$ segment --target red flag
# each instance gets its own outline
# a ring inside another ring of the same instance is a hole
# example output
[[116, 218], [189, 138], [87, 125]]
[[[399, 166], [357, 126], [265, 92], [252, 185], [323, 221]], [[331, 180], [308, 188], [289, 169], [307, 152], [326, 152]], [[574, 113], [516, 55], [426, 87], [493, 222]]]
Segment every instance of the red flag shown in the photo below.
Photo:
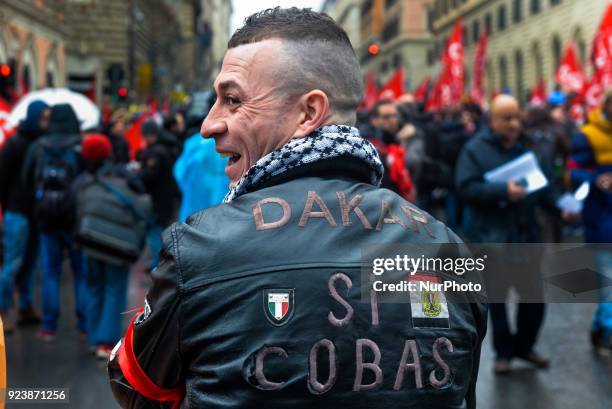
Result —
[[360, 105], [358, 109], [361, 110], [365, 109], [369, 110], [374, 104], [377, 101], [379, 93], [378, 88], [374, 75], [371, 71], [367, 73], [365, 80], [365, 91], [363, 100]]
[[583, 95], [576, 94], [573, 99], [570, 105], [569, 110], [569, 114], [575, 123], [579, 124], [583, 124], [585, 120], [586, 116], [585, 105], [585, 100]]
[[394, 100], [404, 94], [404, 75], [403, 68], [399, 67], [393, 75], [382, 88], [379, 95], [379, 99], [390, 99]]
[[483, 105], [484, 101], [484, 80], [486, 73], [485, 67], [486, 63], [486, 56], [488, 41], [488, 37], [486, 32], [481, 34], [475, 53], [473, 69], [473, 86], [471, 94], [472, 98], [478, 105]]
[[535, 85], [532, 90], [530, 99], [529, 104], [537, 106], [546, 104], [547, 89], [546, 91], [546, 84], [544, 80], [540, 79]]
[[600, 106], [603, 101], [603, 92], [604, 90], [601, 84], [601, 80], [594, 74], [590, 81], [586, 84], [584, 92], [584, 101], [589, 111], [596, 108]]
[[452, 79], [450, 70], [444, 69], [440, 74], [433, 89], [425, 108], [427, 112], [440, 110], [442, 108], [452, 105]]
[[131, 124], [126, 131], [125, 137], [128, 144], [131, 158], [134, 159], [137, 152], [146, 147], [146, 143], [141, 132], [141, 126], [149, 117], [148, 115], [143, 113]]
[[559, 66], [556, 73], [556, 80], [563, 88], [565, 92], [569, 93], [574, 92], [579, 94], [583, 94], [585, 83], [585, 76], [575, 51], [574, 44], [570, 41], [568, 44], [567, 49]]
[[148, 113], [152, 115], [156, 114], [158, 111], [158, 103], [156, 98], [154, 97], [150, 97], [147, 104], [148, 106]]
[[462, 98], [464, 89], [464, 58], [463, 35], [463, 28], [461, 19], [458, 19], [450, 36], [443, 57], [443, 71], [448, 71], [450, 88], [451, 92], [450, 99], [450, 104], [459, 104]]
[[441, 90], [441, 77], [438, 77], [426, 103], [425, 108], [426, 112], [436, 111], [441, 108], [440, 98]]
[[442, 107], [448, 107], [452, 105], [460, 103], [461, 95], [456, 93], [456, 83], [454, 82], [454, 78], [450, 68], [446, 68], [443, 72], [441, 76], [440, 93], [440, 103]]
[[593, 108], [601, 105], [603, 97], [603, 90], [612, 84], [612, 4], [609, 4], [603, 17], [600, 23], [598, 31], [593, 40], [591, 57], [593, 66], [593, 75], [590, 82], [585, 91], [585, 97], [588, 108]]
[[426, 100], [427, 94], [430, 85], [431, 79], [429, 75], [426, 75], [421, 82], [417, 87], [415, 90], [414, 95], [415, 100], [421, 102]]

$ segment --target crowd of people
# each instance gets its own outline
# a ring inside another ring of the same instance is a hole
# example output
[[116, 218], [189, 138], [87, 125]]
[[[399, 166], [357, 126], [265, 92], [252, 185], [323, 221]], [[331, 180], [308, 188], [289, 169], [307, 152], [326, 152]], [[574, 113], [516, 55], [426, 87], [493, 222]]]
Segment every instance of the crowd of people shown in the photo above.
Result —
[[[0, 204], [3, 212], [2, 233], [2, 273], [0, 279], [0, 313], [6, 334], [13, 332], [16, 326], [40, 325], [39, 338], [52, 343], [57, 336], [60, 308], [66, 309], [59, 293], [64, 259], [68, 258], [73, 278], [77, 330], [87, 339], [93, 354], [107, 360], [113, 347], [121, 337], [123, 313], [126, 309], [128, 281], [131, 269], [147, 243], [151, 254], [148, 271], [155, 267], [161, 245], [161, 232], [179, 217], [183, 220], [190, 214], [221, 201], [229, 183], [223, 172], [226, 160], [214, 157], [214, 145], [202, 140], [198, 133], [202, 117], [186, 122], [183, 110], [154, 115], [138, 124], [144, 147], [132, 153], [125, 132], [137, 120], [124, 108], [117, 109], [96, 129], [83, 131], [71, 104], [48, 105], [40, 100], [29, 105], [25, 119], [20, 123], [16, 135], [9, 139], [0, 152]], [[38, 263], [40, 268], [42, 311], [38, 312], [34, 306], [34, 290]], [[196, 200], [193, 194], [201, 194], [206, 200]], [[15, 294], [18, 301], [14, 309]]]
[[[16, 326], [41, 325], [40, 339], [50, 342], [56, 337], [60, 307], [60, 284], [64, 256], [68, 256], [73, 277], [77, 328], [87, 339], [95, 355], [106, 359], [121, 335], [122, 313], [125, 309], [129, 273], [146, 239], [150, 252], [149, 270], [157, 266], [163, 230], [176, 220], [184, 221], [192, 213], [220, 203], [228, 189], [224, 158], [216, 152], [213, 139], [202, 139], [199, 130], [202, 117], [186, 123], [183, 111], [172, 112], [144, 121], [140, 128], [145, 147], [132, 153], [125, 136], [131, 115], [122, 107], [111, 114], [98, 129], [82, 132], [75, 112], [69, 104], [46, 105], [42, 100], [31, 103], [16, 135], [0, 150], [0, 201], [3, 211], [3, 259], [0, 286], [0, 312], [7, 334]], [[612, 91], [608, 92], [602, 108], [591, 113], [585, 126], [573, 122], [558, 94], [542, 106], [521, 106], [512, 96], [499, 95], [485, 113], [478, 104], [468, 103], [429, 114], [409, 93], [395, 100], [379, 100], [369, 110], [358, 112], [357, 129], [377, 148], [385, 169], [382, 185], [440, 218], [466, 241], [477, 243], [517, 243], [562, 242], [564, 226], [583, 223], [586, 243], [612, 243], [612, 121]], [[520, 304], [516, 334], [510, 333], [505, 304], [491, 304], [493, 338], [497, 357], [495, 372], [508, 373], [512, 358], [522, 358], [539, 367], [548, 367], [548, 359], [534, 351], [535, 342], [544, 318], [544, 303]], [[504, 185], [484, 183], [484, 174], [529, 151], [533, 151], [550, 183], [546, 189], [530, 195], [517, 180]], [[609, 294], [603, 294], [593, 325], [592, 342], [595, 347], [609, 351], [612, 346], [612, 309]], [[583, 181], [592, 182], [592, 191], [586, 201], [581, 221], [575, 215], [563, 213], [556, 204], [561, 193], [575, 190]], [[42, 317], [32, 305], [38, 259], [40, 263], [42, 296]], [[602, 250], [596, 257], [601, 272], [612, 269], [611, 253]], [[116, 226], [106, 233], [118, 247], [103, 242], [100, 224]], [[130, 254], [125, 253], [125, 247], [133, 246]], [[16, 295], [18, 308], [12, 307]]]
[[[554, 92], [545, 104], [521, 106], [516, 99], [508, 95], [496, 96], [487, 112], [469, 101], [459, 106], [429, 113], [409, 94], [394, 100], [378, 100], [369, 111], [362, 111], [359, 117], [361, 134], [371, 140], [381, 154], [386, 172], [383, 185], [412, 201], [442, 220], [465, 240], [474, 243], [558, 243], [564, 240], [565, 232], [583, 229], [585, 243], [611, 243], [612, 236], [612, 121], [612, 89], [605, 93], [603, 105], [589, 114], [586, 124], [578, 124], [571, 119], [563, 93]], [[516, 332], [512, 333], [508, 322], [506, 305], [497, 303], [490, 304], [494, 347], [497, 355], [495, 371], [501, 374], [510, 372], [512, 358], [520, 358], [542, 368], [549, 367], [548, 359], [536, 352], [534, 346], [544, 318], [545, 304], [530, 302], [519, 305]], [[508, 163], [529, 151], [535, 153], [539, 166], [549, 182], [545, 189], [529, 194], [521, 181], [511, 181], [506, 184], [485, 182], [485, 173]], [[605, 288], [593, 322], [591, 342], [599, 351], [609, 354], [612, 347], [612, 298]], [[592, 185], [581, 215], [562, 210], [557, 201], [564, 192], [573, 192], [585, 181]], [[595, 252], [598, 272], [610, 276], [612, 268], [610, 251], [603, 248]], [[507, 293], [513, 282], [496, 283], [495, 288]], [[514, 271], [528, 273], [530, 269], [518, 262]]]

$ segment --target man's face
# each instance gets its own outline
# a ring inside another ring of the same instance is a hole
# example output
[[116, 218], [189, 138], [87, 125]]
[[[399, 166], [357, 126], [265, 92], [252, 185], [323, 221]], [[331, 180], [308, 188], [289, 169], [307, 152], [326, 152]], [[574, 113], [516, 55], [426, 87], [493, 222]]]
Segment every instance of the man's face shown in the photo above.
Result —
[[373, 126], [391, 134], [396, 134], [399, 130], [399, 125], [398, 110], [395, 104], [385, 104], [378, 107], [378, 115], [372, 118], [372, 124]]
[[50, 108], [46, 108], [42, 110], [39, 121], [39, 127], [42, 132], [46, 131], [48, 127], [50, 118], [51, 109]]
[[520, 136], [522, 126], [521, 121], [520, 112], [518, 104], [512, 103], [505, 103], [499, 105], [491, 115], [491, 127], [495, 133], [501, 137], [503, 142], [509, 145], [513, 145]]
[[216, 150], [224, 156], [230, 158], [225, 171], [229, 178], [232, 186], [262, 157], [286, 144], [295, 132], [299, 121], [299, 110], [293, 104], [289, 103], [281, 87], [279, 79], [284, 73], [279, 61], [282, 45], [281, 40], [271, 39], [230, 49], [225, 55], [221, 71], [215, 81], [214, 88], [217, 94], [217, 99], [202, 126], [201, 131], [202, 136], [215, 138]]
[[112, 134], [118, 136], [124, 136], [126, 131], [125, 122], [122, 120], [118, 120], [112, 125], [111, 130]]

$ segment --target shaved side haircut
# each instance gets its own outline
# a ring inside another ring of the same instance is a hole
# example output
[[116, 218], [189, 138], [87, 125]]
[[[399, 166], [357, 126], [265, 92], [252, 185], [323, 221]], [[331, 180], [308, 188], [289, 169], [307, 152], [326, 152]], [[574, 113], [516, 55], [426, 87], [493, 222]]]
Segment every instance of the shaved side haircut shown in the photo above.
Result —
[[346, 32], [329, 16], [308, 9], [290, 8], [284, 9], [277, 7], [259, 12], [245, 19], [244, 25], [235, 32], [228, 43], [229, 49], [270, 39], [279, 39], [283, 43], [280, 61], [276, 62], [281, 66], [281, 73], [279, 80], [286, 95], [291, 98], [300, 96], [312, 90], [318, 89], [324, 92], [329, 100], [331, 114], [335, 116], [344, 124], [353, 125], [355, 121], [356, 110], [363, 97], [363, 86], [358, 60]]

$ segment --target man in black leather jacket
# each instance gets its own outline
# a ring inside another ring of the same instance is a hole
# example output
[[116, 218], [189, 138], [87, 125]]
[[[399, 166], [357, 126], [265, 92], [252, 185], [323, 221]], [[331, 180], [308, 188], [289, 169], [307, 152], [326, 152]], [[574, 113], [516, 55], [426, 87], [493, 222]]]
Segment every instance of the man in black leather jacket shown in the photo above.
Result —
[[431, 326], [417, 323], [423, 307], [418, 303], [378, 303], [375, 294], [361, 302], [361, 246], [397, 243], [407, 245], [428, 243], [434, 247], [459, 240], [445, 226], [392, 192], [378, 187], [382, 178], [382, 165], [374, 148], [352, 126], [362, 94], [361, 76], [356, 56], [345, 32], [329, 17], [306, 9], [270, 9], [249, 17], [232, 38], [215, 86], [218, 97], [202, 127], [202, 136], [215, 138], [217, 152], [230, 158], [226, 170], [232, 184], [222, 205], [192, 215], [185, 224], [175, 224], [165, 231], [160, 263], [152, 273], [154, 283], [141, 310], [110, 358], [109, 373], [115, 397], [123, 408], [252, 408], [342, 407], [363, 408], [411, 407], [426, 408], [476, 408], [475, 389], [482, 340], [486, 325], [486, 311], [482, 303], [459, 303], [432, 310]]

